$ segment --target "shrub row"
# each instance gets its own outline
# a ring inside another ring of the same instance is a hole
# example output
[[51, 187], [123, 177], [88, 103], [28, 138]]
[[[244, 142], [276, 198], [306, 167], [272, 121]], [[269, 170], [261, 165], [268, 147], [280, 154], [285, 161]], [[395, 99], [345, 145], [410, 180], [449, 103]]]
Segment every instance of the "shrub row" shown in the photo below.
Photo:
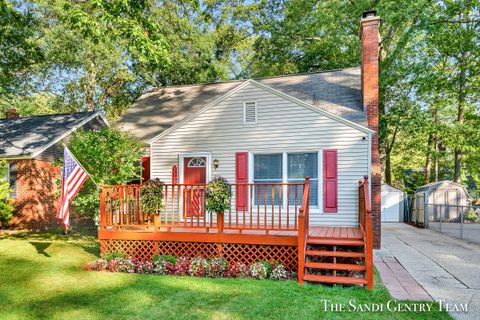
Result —
[[110, 253], [102, 256], [102, 259], [96, 261], [91, 265], [91, 269], [97, 271], [121, 272], [128, 273], [169, 275], [218, 278], [216, 277], [245, 278], [284, 280], [292, 278], [294, 275], [286, 270], [284, 265], [270, 261], [262, 261], [256, 262], [248, 266], [242, 263], [238, 263], [229, 264], [224, 258], [214, 258], [206, 259], [202, 257], [197, 257], [190, 259], [186, 257], [163, 256], [157, 255], [153, 256], [152, 260], [143, 260], [133, 257], [127, 257], [120, 253]]

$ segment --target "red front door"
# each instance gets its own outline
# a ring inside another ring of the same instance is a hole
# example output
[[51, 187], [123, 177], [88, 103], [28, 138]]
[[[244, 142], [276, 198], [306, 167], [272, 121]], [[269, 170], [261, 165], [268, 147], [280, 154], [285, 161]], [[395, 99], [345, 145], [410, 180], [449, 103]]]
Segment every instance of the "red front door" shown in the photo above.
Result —
[[204, 186], [198, 186], [206, 183], [206, 157], [189, 157], [184, 159], [184, 184], [186, 185], [185, 190], [185, 213], [186, 217], [205, 217], [204, 208]]

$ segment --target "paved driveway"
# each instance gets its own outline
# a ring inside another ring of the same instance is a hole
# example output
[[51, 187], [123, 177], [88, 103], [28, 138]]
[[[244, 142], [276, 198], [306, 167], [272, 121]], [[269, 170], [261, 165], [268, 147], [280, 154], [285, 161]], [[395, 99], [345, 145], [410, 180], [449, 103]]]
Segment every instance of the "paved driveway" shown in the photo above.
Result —
[[375, 250], [376, 257], [395, 257], [413, 277], [428, 293], [433, 299], [459, 305], [468, 303], [468, 312], [450, 312], [456, 319], [480, 319], [480, 246], [464, 242], [438, 233], [430, 230], [420, 229], [401, 223], [383, 223], [382, 228], [382, 250]]

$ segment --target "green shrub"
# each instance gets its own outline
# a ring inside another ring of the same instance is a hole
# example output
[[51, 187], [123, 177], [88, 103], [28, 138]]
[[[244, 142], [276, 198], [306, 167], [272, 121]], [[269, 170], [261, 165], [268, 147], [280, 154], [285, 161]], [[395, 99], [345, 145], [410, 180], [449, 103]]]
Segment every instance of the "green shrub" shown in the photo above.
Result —
[[471, 222], [475, 223], [479, 223], [480, 221], [480, 219], [478, 215], [473, 209], [469, 209], [464, 215], [465, 220]]
[[4, 228], [8, 227], [9, 223], [13, 216], [13, 214], [14, 206], [9, 203], [8, 200], [0, 200], [0, 227]]
[[267, 271], [267, 276], [269, 277], [272, 271], [275, 264], [273, 262], [273, 265], [268, 261], [265, 260], [261, 262], [265, 267], [266, 273]]
[[115, 259], [126, 259], [127, 257], [125, 253], [116, 251], [111, 251], [113, 252], [109, 252], [102, 255], [102, 259], [108, 261], [106, 262], [111, 261]]
[[163, 256], [166, 262], [168, 262], [172, 264], [173, 265], [175, 265], [177, 261], [177, 257], [176, 257], [172, 255], [165, 255], [167, 256]]

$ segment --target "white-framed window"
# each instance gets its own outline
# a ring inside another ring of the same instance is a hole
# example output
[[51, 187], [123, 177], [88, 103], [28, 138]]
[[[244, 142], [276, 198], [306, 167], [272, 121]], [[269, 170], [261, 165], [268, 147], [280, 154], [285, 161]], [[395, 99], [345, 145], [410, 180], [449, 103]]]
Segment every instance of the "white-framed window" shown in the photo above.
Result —
[[272, 201], [276, 205], [280, 204], [281, 192], [282, 192], [280, 186], [275, 186], [272, 194], [272, 186], [267, 184], [278, 183], [283, 183], [283, 153], [275, 153], [273, 154], [255, 154], [254, 159], [253, 182], [258, 185], [255, 188], [254, 194], [257, 195], [255, 204], [264, 205], [271, 205]]
[[16, 175], [17, 177], [16, 170], [16, 164], [14, 163], [5, 163], [0, 165], [0, 182], [9, 182], [9, 186], [11, 190], [10, 195], [11, 199], [16, 197], [16, 190], [17, 180]]
[[272, 198], [272, 186], [262, 186], [262, 184], [280, 183], [284, 182], [297, 183], [304, 183], [305, 177], [310, 176], [310, 205], [316, 207], [319, 203], [318, 191], [319, 167], [319, 159], [318, 152], [282, 152], [284, 153], [260, 154], [253, 154], [253, 183], [258, 184], [254, 196], [260, 195], [259, 199], [255, 199], [255, 204], [264, 205], [264, 204], [271, 205], [273, 200], [274, 204], [278, 206], [281, 198], [283, 205], [289, 204], [294, 205], [296, 200], [297, 204], [301, 204], [303, 189], [298, 186], [295, 192], [295, 187], [291, 187], [289, 191], [287, 188], [275, 187]]
[[253, 124], [257, 123], [257, 105], [256, 101], [245, 101], [244, 103], [243, 116], [243, 122], [246, 124]]
[[3, 163], [1, 164], [0, 165], [0, 182], [9, 182], [10, 180], [10, 167], [9, 163]]
[[[310, 205], [318, 205], [318, 152], [306, 152], [304, 153], [287, 153], [287, 182], [296, 183], [301, 183], [305, 181], [305, 177], [310, 177]], [[290, 203], [294, 202], [295, 198], [295, 195], [291, 193], [290, 196]], [[301, 196], [297, 196], [297, 204], [301, 204]]]
[[200, 157], [194, 157], [196, 158], [192, 158], [188, 163], [188, 167], [206, 167], [206, 163], [204, 158]]

